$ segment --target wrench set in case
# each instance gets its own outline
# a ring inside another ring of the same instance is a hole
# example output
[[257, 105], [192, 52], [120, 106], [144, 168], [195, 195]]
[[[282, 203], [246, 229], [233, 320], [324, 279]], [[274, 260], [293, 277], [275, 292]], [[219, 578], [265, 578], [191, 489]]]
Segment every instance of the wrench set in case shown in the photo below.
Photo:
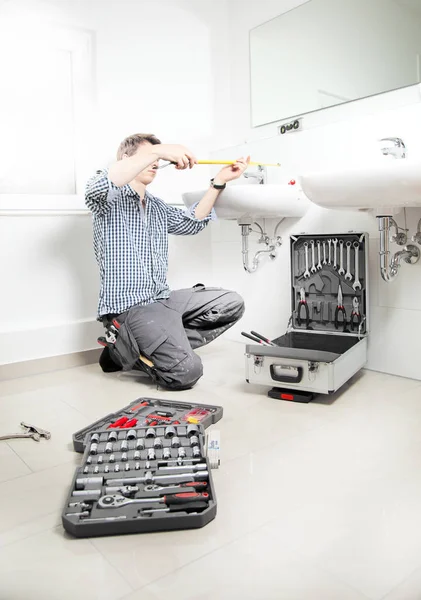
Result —
[[291, 267], [291, 304], [292, 310], [286, 334], [270, 341], [275, 345], [247, 344], [246, 349], [246, 380], [250, 383], [314, 393], [332, 394], [365, 365], [367, 359], [368, 303], [367, 275], [368, 267], [368, 234], [353, 233], [326, 235], [298, 235], [290, 237]]
[[87, 434], [81, 466], [77, 468], [66, 501], [62, 516], [63, 527], [75, 537], [85, 537], [203, 527], [216, 516], [216, 500], [209, 462], [205, 455], [204, 432], [203, 424], [181, 424], [125, 429], [106, 428]]

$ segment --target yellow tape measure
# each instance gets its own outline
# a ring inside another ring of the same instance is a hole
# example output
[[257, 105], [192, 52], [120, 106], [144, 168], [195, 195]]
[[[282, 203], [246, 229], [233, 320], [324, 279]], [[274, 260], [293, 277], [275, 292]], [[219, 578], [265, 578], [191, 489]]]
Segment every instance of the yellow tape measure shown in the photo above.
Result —
[[[227, 165], [234, 164], [237, 162], [234, 160], [197, 160], [198, 164], [219, 165]], [[252, 166], [260, 166], [281, 167], [280, 163], [270, 163], [254, 162], [250, 162], [249, 165]]]

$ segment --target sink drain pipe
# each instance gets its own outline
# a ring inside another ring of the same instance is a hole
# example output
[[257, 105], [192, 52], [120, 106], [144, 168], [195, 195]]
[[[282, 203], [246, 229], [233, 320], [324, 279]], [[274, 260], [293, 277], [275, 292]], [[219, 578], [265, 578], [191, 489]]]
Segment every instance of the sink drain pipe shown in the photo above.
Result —
[[398, 227], [394, 219], [389, 216], [378, 216], [378, 226], [380, 234], [380, 250], [379, 254], [380, 260], [380, 270], [382, 278], [385, 282], [392, 282], [396, 277], [403, 260], [408, 264], [413, 264], [417, 263], [420, 257], [420, 251], [417, 246], [410, 244], [403, 247], [403, 249], [397, 252], [391, 258], [390, 243], [390, 231], [392, 227], [396, 229], [396, 234], [393, 239], [400, 245], [406, 244], [406, 235], [398, 234]]
[[282, 238], [276, 235], [278, 227], [282, 223], [283, 219], [276, 225], [273, 239], [270, 239], [263, 231], [262, 227], [257, 223], [255, 223], [259, 228], [261, 232], [261, 238], [259, 239], [259, 243], [265, 243], [268, 248], [256, 252], [252, 260], [251, 265], [249, 263], [249, 235], [252, 230], [250, 226], [251, 225], [251, 221], [244, 222], [239, 220], [239, 225], [241, 226], [242, 244], [242, 251], [243, 267], [246, 272], [253, 273], [257, 270], [261, 257], [265, 254], [269, 254], [269, 256], [273, 261], [277, 255], [277, 249], [282, 243]]

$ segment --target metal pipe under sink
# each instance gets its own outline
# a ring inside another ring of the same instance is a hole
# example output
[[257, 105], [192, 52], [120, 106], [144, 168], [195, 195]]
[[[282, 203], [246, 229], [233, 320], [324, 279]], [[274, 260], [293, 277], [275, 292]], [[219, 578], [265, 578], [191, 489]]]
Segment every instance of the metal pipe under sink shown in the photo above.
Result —
[[254, 224], [260, 229], [261, 235], [258, 243], [263, 243], [266, 245], [266, 249], [256, 252], [251, 265], [249, 265], [249, 236], [251, 229], [251, 219], [244, 219], [243, 222], [238, 221], [241, 227], [243, 267], [246, 272], [253, 273], [258, 269], [260, 257], [264, 254], [268, 254], [272, 260], [276, 258], [277, 254], [277, 248], [282, 245], [282, 238], [276, 234], [280, 225], [283, 222], [284, 218], [278, 222], [275, 228], [274, 235], [272, 239], [264, 232], [262, 227], [257, 223]]
[[383, 280], [389, 283], [395, 279], [399, 271], [402, 260], [409, 264], [415, 264], [420, 259], [420, 251], [417, 246], [410, 244], [403, 247], [403, 249], [395, 253], [391, 259], [390, 242], [390, 231], [392, 227], [396, 228], [396, 234], [393, 239], [402, 246], [402, 238], [398, 231], [398, 227], [394, 219], [389, 216], [378, 216], [378, 221], [380, 236], [380, 249], [379, 253], [380, 261], [380, 271]]

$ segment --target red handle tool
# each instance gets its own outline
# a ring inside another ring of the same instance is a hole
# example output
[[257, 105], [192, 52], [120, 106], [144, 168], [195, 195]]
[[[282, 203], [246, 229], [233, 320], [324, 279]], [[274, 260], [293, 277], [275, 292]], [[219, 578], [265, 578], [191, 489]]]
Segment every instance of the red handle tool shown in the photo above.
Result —
[[116, 421], [108, 426], [108, 428], [118, 428], [123, 426], [128, 421], [129, 421], [128, 417], [122, 417]]
[[186, 492], [183, 493], [168, 495], [162, 497], [162, 501], [166, 504], [170, 506], [171, 505], [176, 505], [199, 501], [209, 501], [209, 494], [207, 493]]
[[134, 418], [128, 421], [124, 424], [119, 427], [121, 428], [130, 428], [135, 427], [137, 423], [137, 420], [138, 419]]

